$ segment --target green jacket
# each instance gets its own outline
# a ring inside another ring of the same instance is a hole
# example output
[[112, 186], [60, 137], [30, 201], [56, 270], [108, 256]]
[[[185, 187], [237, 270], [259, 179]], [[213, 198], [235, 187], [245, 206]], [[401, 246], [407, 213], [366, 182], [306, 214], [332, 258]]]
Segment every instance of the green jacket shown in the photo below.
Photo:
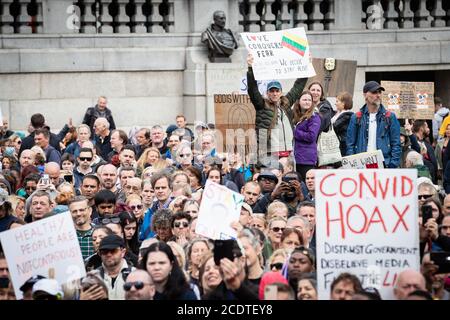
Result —
[[[276, 125], [277, 117], [276, 110], [277, 112], [277, 106], [269, 101], [268, 99], [264, 99], [260, 93], [251, 67], [248, 68], [247, 77], [248, 93], [252, 103], [256, 111], [255, 128], [257, 129], [271, 129]], [[292, 123], [293, 113], [291, 107], [299, 98], [307, 82], [307, 78], [298, 78], [289, 92], [285, 95], [281, 97], [280, 106], [285, 112], [289, 118], [292, 127], [295, 125]]]

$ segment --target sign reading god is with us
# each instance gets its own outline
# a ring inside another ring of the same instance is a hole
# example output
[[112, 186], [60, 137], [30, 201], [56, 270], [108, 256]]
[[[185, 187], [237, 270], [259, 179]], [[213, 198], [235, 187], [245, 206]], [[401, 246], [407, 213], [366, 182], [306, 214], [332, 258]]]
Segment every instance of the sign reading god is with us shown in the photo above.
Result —
[[277, 31], [253, 33], [241, 33], [242, 38], [248, 51], [254, 56], [253, 70], [256, 81], [257, 80], [288, 79], [303, 78], [308, 78], [316, 75], [315, 71], [310, 59], [310, 48], [304, 28], [296, 28]]

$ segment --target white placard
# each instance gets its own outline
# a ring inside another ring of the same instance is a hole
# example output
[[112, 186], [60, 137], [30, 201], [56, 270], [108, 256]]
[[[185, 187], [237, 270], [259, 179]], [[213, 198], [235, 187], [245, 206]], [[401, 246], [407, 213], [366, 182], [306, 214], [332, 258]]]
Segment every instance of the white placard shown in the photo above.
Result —
[[307, 78], [312, 77], [316, 75], [314, 68], [310, 60], [310, 48], [304, 28], [294, 28], [279, 31], [250, 33], [240, 33], [241, 36], [247, 49], [254, 57], [253, 68], [254, 75], [256, 80], [286, 79]]
[[380, 149], [375, 151], [359, 153], [354, 155], [347, 156], [342, 158], [342, 168], [347, 169], [380, 169], [384, 168], [384, 157]]
[[349, 272], [358, 276], [364, 287], [374, 287], [378, 289], [383, 299], [393, 299], [393, 287], [400, 272], [406, 269], [420, 270], [417, 189], [416, 185], [417, 171], [409, 169], [382, 169], [378, 170], [316, 170], [315, 180], [316, 186], [316, 212], [321, 213], [316, 216], [316, 225], [317, 275], [319, 299], [330, 299], [330, 286], [335, 277], [344, 272]]
[[241, 207], [244, 201], [244, 196], [231, 190], [226, 187], [207, 180], [204, 191], [202, 195], [202, 200], [199, 211], [198, 219], [195, 231], [198, 234], [214, 240], [236, 239], [237, 235], [236, 231], [231, 227], [231, 223], [239, 220]]
[[79, 244], [73, 222], [70, 212], [66, 212], [0, 233], [0, 239], [7, 261], [17, 300], [22, 298], [22, 293], [19, 288], [23, 285], [26, 280], [35, 275], [49, 276], [49, 270], [53, 268], [55, 275], [55, 279], [62, 284], [84, 277], [86, 273]]

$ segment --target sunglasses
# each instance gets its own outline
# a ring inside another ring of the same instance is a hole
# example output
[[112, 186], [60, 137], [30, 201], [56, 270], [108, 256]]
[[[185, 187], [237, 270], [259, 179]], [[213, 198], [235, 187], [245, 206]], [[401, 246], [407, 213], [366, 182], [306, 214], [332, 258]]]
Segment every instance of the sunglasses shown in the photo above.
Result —
[[21, 141], [20, 140], [15, 143], [20, 144], [23, 142]]
[[23, 189], [28, 190], [36, 190], [37, 188], [38, 187], [28, 186]]
[[137, 209], [137, 210], [141, 210], [143, 207], [143, 205], [133, 205], [129, 206], [133, 211]]
[[174, 227], [176, 228], [180, 228], [182, 226], [183, 228], [187, 228], [189, 225], [189, 223], [187, 222], [174, 222]]
[[147, 284], [141, 281], [138, 281], [134, 282], [126, 282], [123, 286], [124, 290], [128, 292], [129, 291], [131, 290], [133, 286], [137, 289], [135, 290], [140, 290], [144, 288], [145, 284], [146, 286]]
[[114, 248], [116, 249], [100, 249], [99, 251], [100, 255], [104, 255], [109, 254], [109, 253], [114, 254], [118, 252], [119, 248]]
[[79, 157], [80, 161], [91, 161], [92, 159], [92, 157]]
[[118, 217], [114, 217], [112, 218], [103, 218], [101, 222], [102, 222], [103, 226], [104, 225], [111, 223], [116, 224], [120, 223], [120, 218]]
[[191, 156], [191, 154], [180, 154], [179, 157], [182, 158], [187, 158]]
[[270, 264], [270, 268], [271, 270], [275, 268], [277, 270], [281, 270], [283, 266], [283, 263], [272, 263], [274, 264]]
[[428, 194], [424, 194], [426, 195], [419, 195], [418, 198], [420, 200], [428, 199], [432, 197], [434, 195]]
[[281, 232], [282, 232], [286, 229], [285, 228], [277, 227], [273, 227], [271, 230], [276, 233]]

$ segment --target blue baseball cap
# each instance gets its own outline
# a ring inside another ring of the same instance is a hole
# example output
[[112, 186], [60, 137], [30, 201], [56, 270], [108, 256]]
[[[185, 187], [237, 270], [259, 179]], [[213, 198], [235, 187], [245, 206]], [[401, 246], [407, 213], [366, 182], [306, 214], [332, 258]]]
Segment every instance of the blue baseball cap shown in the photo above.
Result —
[[267, 91], [268, 91], [273, 88], [276, 88], [280, 90], [281, 92], [282, 88], [281, 84], [280, 82], [275, 80], [276, 81], [272, 81], [268, 83], [267, 87]]

